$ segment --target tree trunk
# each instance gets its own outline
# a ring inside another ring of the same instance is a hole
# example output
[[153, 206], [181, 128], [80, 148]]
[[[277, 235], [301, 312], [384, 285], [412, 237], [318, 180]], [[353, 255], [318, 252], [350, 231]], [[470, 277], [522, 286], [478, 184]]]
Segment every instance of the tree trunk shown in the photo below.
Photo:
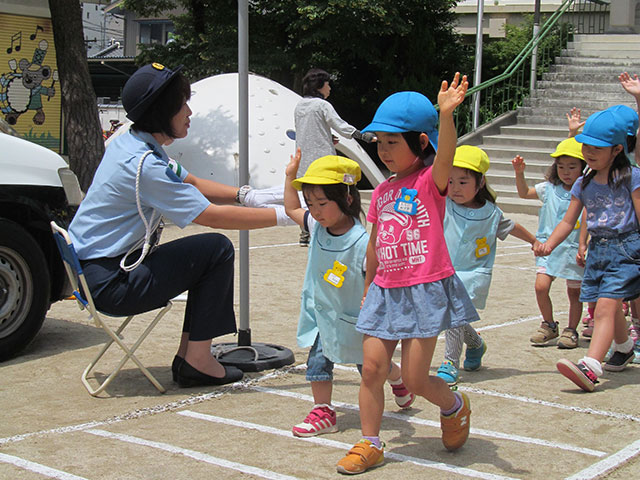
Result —
[[53, 31], [62, 97], [62, 106], [70, 166], [78, 178], [82, 191], [87, 191], [91, 183], [96, 169], [104, 152], [104, 142], [98, 114], [97, 103], [89, 73], [83, 32], [81, 3], [77, 0], [49, 0]]

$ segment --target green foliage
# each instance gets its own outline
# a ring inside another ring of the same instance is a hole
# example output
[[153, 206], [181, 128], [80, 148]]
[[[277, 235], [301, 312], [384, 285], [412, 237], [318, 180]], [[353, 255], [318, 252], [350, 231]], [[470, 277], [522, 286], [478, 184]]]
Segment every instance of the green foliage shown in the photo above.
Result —
[[[251, 71], [272, 79], [300, 93], [302, 76], [311, 67], [323, 68], [335, 76], [331, 100], [341, 116], [354, 125], [361, 126], [369, 122], [378, 104], [392, 92], [409, 89], [421, 91], [434, 101], [442, 79], [451, 79], [455, 71], [469, 71], [473, 61], [459, 54], [460, 40], [453, 30], [455, 0], [254, 0], [249, 2], [249, 67]], [[172, 5], [183, 7], [186, 13], [172, 18], [176, 27], [172, 42], [165, 46], [157, 45], [145, 47], [137, 60], [139, 64], [157, 61], [169, 65], [184, 64], [186, 73], [193, 81], [220, 73], [237, 71], [237, 1], [223, 0], [212, 2], [197, 0], [125, 0], [126, 7], [148, 14]]]

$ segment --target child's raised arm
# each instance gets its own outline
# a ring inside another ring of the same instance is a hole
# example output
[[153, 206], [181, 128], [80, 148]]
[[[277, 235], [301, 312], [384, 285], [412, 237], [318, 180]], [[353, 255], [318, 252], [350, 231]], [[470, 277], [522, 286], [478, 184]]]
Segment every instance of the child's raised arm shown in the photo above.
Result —
[[512, 165], [514, 169], [516, 178], [516, 185], [519, 197], [525, 199], [537, 199], [538, 195], [534, 187], [528, 187], [524, 174], [526, 166], [524, 159], [518, 155], [512, 160]]
[[450, 173], [452, 168], [457, 139], [456, 127], [453, 117], [453, 113], [456, 107], [461, 104], [464, 99], [468, 86], [467, 76], [465, 75], [460, 78], [460, 73], [456, 72], [450, 87], [446, 80], [442, 82], [440, 90], [438, 94], [438, 103], [440, 110], [439, 120], [440, 122], [439, 127], [438, 148], [432, 169], [432, 176], [437, 187], [441, 193], [445, 192], [448, 185]]
[[586, 121], [581, 121], [581, 111], [578, 107], [573, 107], [566, 115], [568, 123], [569, 133], [568, 137], [575, 137], [578, 133], [580, 128], [583, 127]]
[[284, 205], [286, 214], [300, 226], [304, 226], [304, 217], [306, 210], [301, 207], [300, 200], [298, 196], [298, 191], [292, 186], [292, 181], [296, 179], [301, 157], [301, 152], [298, 147], [295, 154], [290, 157], [290, 161], [285, 171], [286, 179], [284, 189]]

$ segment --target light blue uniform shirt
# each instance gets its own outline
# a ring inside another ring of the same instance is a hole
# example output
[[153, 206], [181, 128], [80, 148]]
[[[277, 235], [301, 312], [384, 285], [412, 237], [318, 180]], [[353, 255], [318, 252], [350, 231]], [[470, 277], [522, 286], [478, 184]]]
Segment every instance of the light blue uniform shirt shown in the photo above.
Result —
[[[544, 243], [563, 218], [569, 206], [571, 198], [571, 192], [565, 189], [562, 184], [555, 185], [549, 182], [542, 182], [535, 185], [535, 189], [538, 197], [543, 203], [539, 213], [539, 223], [536, 235], [537, 240]], [[580, 219], [567, 238], [554, 249], [550, 255], [542, 257], [536, 257], [536, 267], [544, 267], [546, 275], [572, 280], [583, 280], [584, 269], [577, 264], [576, 259], [579, 242]]]
[[183, 182], [189, 172], [180, 167], [176, 169], [177, 175], [168, 165], [169, 157], [151, 134], [143, 132], [131, 131], [117, 137], [110, 143], [96, 172], [92, 183], [69, 228], [69, 233], [81, 260], [109, 257], [116, 257], [124, 254], [145, 236], [145, 227], [136, 207], [136, 174], [140, 159], [149, 149], [154, 152], [145, 158], [141, 171], [139, 187], [142, 210], [147, 221], [160, 214], [182, 228], [188, 225], [211, 204], [194, 186]]
[[318, 223], [313, 227], [307, 266], [303, 287], [301, 309], [297, 334], [298, 346], [305, 347], [313, 345], [317, 335], [320, 335], [324, 356], [335, 363], [349, 363], [362, 364], [362, 334], [356, 331], [355, 327], [364, 290], [364, 278], [363, 265], [369, 238], [365, 229], [360, 222], [356, 221], [353, 227], [343, 235], [334, 236]]
[[476, 209], [462, 206], [447, 198], [446, 203], [446, 213], [444, 219], [444, 231], [445, 239], [452, 263], [456, 273], [463, 283], [475, 308], [480, 309], [485, 308], [492, 276], [492, 270], [495, 261], [497, 238], [504, 240], [515, 226], [514, 222], [503, 217], [503, 212], [494, 204], [487, 201], [483, 207]]

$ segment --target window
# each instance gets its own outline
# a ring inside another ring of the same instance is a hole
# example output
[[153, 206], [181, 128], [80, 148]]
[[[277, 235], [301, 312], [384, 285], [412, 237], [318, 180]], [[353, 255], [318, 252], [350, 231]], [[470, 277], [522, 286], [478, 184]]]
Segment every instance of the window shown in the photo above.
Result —
[[173, 23], [169, 21], [154, 21], [152, 22], [140, 22], [139, 43], [146, 44], [165, 44], [169, 38], [169, 33], [173, 33], [174, 29]]

